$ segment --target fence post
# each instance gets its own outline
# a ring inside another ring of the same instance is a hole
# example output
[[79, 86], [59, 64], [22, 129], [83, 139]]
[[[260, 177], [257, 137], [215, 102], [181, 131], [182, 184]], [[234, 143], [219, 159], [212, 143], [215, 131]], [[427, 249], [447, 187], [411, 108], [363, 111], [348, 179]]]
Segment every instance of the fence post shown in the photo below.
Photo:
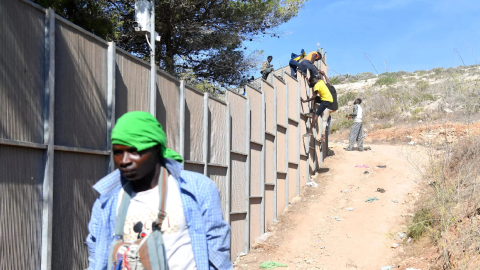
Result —
[[285, 161], [284, 159], [285, 165], [286, 176], [285, 183], [285, 207], [287, 207], [289, 203], [289, 184], [290, 186], [289, 179], [289, 133], [288, 112], [288, 86], [286, 83], [284, 88], [285, 96], [285, 125], [286, 123], [285, 130]]
[[[115, 124], [115, 91], [116, 83], [115, 79], [116, 71], [115, 67], [116, 63], [116, 46], [114, 42], [109, 42], [108, 50], [107, 63], [107, 150], [111, 151], [111, 133], [112, 129]], [[112, 172], [114, 169], [113, 155], [114, 154], [110, 153], [109, 168], [109, 172]]]
[[45, 84], [44, 123], [44, 144], [48, 145], [46, 159], [43, 183], [42, 220], [42, 231], [41, 270], [50, 270], [52, 257], [52, 228], [53, 202], [54, 148], [54, 120], [55, 88], [55, 11], [50, 7], [46, 12], [45, 27]]
[[273, 163], [274, 175], [275, 183], [273, 199], [274, 203], [273, 208], [274, 216], [273, 220], [277, 222], [277, 213], [278, 209], [277, 204], [278, 197], [277, 199], [278, 180], [277, 155], [277, 141], [278, 137], [277, 132], [277, 124], [278, 126], [277, 119], [277, 87], [273, 87], [274, 94], [273, 109], [274, 135], [275, 135], [273, 145], [274, 143], [273, 158]]
[[207, 175], [208, 159], [208, 106], [209, 98], [208, 93], [204, 93], [203, 108], [203, 153], [204, 171], [204, 175]]
[[300, 112], [301, 101], [300, 100], [300, 85], [301, 84], [297, 83], [296, 99], [297, 99], [296, 113], [297, 125], [297, 131], [296, 135], [297, 139], [297, 165], [298, 163], [296, 181], [298, 182], [296, 183], [297, 187], [296, 195], [300, 195], [300, 172], [301, 166], [300, 161], [301, 163], [300, 156], [300, 142], [301, 138], [300, 127], [301, 127], [300, 122], [301, 121]]
[[[244, 251], [246, 254], [249, 250], [250, 234], [250, 155], [251, 157], [250, 150], [251, 130], [250, 107], [250, 100], [247, 95], [246, 112], [245, 116], [246, 118], [246, 148], [247, 154], [245, 174], [245, 182], [246, 180], [245, 189], [245, 205], [247, 212], [245, 224], [244, 247]], [[248, 86], [244, 86], [246, 87], [245, 92]]]
[[[263, 84], [262, 82], [261, 113], [261, 141], [263, 145], [262, 144], [261, 157], [261, 193], [262, 197], [261, 204], [261, 219], [260, 217], [261, 234], [264, 234], [265, 230], [265, 151], [265, 144], [266, 146], [265, 139], [265, 131], [266, 127], [265, 122], [265, 106], [266, 108], [265, 101], [265, 93], [263, 90]], [[273, 72], [272, 74], [272, 81], [273, 79]]]
[[180, 80], [179, 95], [179, 122], [178, 120], [179, 126], [179, 153], [183, 158], [185, 155], [185, 104], [185, 80]]
[[226, 198], [227, 196], [226, 203], [226, 213], [225, 218], [227, 223], [230, 224], [231, 201], [231, 129], [230, 124], [231, 126], [230, 113], [230, 104], [231, 103], [227, 102], [226, 113], [226, 159], [227, 163], [226, 184]]

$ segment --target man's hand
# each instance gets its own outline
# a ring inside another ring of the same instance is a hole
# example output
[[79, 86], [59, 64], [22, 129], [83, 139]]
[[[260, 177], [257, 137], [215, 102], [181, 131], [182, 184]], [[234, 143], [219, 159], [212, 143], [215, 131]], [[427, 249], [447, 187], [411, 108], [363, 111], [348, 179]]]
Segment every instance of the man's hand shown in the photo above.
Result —
[[302, 103], [306, 102], [302, 97], [300, 98]]

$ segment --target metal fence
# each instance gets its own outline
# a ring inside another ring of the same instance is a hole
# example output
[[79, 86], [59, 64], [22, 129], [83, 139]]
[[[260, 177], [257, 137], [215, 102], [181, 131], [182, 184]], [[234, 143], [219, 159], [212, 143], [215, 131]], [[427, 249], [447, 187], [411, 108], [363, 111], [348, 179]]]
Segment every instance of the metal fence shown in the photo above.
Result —
[[19, 0], [0, 0], [0, 105], [0, 270], [15, 269], [83, 269], [87, 268], [87, 250], [84, 244], [92, 206], [98, 194], [92, 188], [93, 184], [114, 169], [110, 156], [110, 134], [116, 119], [126, 112], [136, 110], [148, 111], [150, 102], [156, 102], [154, 114], [166, 131], [169, 147], [180, 153], [185, 159], [185, 169], [208, 175], [216, 184], [219, 190], [225, 219], [232, 227], [231, 256], [233, 261], [241, 252], [248, 252], [251, 243], [274, 222], [294, 196], [298, 195], [313, 171], [321, 166], [323, 154], [316, 139], [321, 135], [317, 131], [313, 140], [302, 136], [309, 124], [301, 113], [309, 111], [308, 105], [299, 103], [300, 97], [306, 98], [310, 91], [305, 84], [288, 75], [274, 76], [270, 82], [261, 81], [260, 88], [246, 87], [244, 96], [227, 91], [224, 101], [214, 98], [161, 71], [157, 70], [157, 86], [156, 97], [150, 97], [148, 89], [150, 64], [128, 53], [59, 17], [50, 9], [46, 10], [30, 2]]

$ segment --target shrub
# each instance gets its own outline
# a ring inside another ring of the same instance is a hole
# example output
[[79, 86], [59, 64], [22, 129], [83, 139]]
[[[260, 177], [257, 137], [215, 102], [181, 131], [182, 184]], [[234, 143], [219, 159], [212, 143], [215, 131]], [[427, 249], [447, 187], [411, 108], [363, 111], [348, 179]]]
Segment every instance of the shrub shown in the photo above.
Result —
[[330, 133], [332, 134], [339, 131], [343, 129], [350, 128], [353, 123], [354, 120], [353, 119], [343, 118], [342, 119], [335, 121], [330, 128]]
[[427, 89], [429, 86], [429, 82], [428, 82], [424, 80], [419, 80], [421, 81], [417, 81], [415, 85], [416, 87], [417, 88], [423, 91]]
[[418, 107], [420, 108], [416, 108], [412, 111], [412, 115], [418, 115], [416, 114], [420, 113], [424, 111], [424, 108], [422, 107]]
[[427, 230], [429, 228], [433, 225], [432, 214], [430, 210], [425, 208], [421, 208], [420, 210], [416, 212], [413, 218], [411, 225], [408, 227], [407, 232], [407, 236], [410, 237], [415, 240], [418, 240]]
[[338, 103], [339, 107], [341, 107], [347, 105], [349, 101], [354, 101], [357, 97], [357, 92], [347, 92], [338, 97]]
[[332, 78], [331, 77], [330, 81], [333, 85], [337, 85], [341, 83], [341, 81], [339, 77], [337, 76], [336, 76]]
[[375, 83], [375, 85], [381, 86], [384, 85], [391, 85], [397, 82], [397, 77], [391, 74], [386, 73], [388, 74], [384, 75], [382, 73], [382, 75]]

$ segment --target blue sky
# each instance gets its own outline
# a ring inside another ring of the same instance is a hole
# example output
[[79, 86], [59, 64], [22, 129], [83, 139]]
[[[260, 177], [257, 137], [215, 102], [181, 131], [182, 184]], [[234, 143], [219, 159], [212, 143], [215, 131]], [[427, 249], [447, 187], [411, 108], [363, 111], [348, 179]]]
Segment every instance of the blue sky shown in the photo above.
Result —
[[[341, 0], [335, 1], [309, 0], [297, 16], [277, 30], [286, 34], [279, 38], [261, 38], [245, 44], [249, 50], [264, 50], [264, 56], [272, 55], [274, 67], [287, 65], [292, 51], [297, 53], [303, 48], [308, 52], [316, 50], [317, 41], [327, 53], [327, 62], [330, 69], [329, 76], [336, 75], [332, 70], [342, 74], [348, 73], [355, 74], [362, 72], [376, 72], [363, 54], [367, 53], [379, 73], [386, 72], [384, 60], [390, 72], [424, 70], [439, 67], [454, 67], [462, 65], [462, 61], [453, 49], [458, 50], [466, 65], [480, 64], [480, 0]], [[259, 75], [258, 69], [253, 75]]]

